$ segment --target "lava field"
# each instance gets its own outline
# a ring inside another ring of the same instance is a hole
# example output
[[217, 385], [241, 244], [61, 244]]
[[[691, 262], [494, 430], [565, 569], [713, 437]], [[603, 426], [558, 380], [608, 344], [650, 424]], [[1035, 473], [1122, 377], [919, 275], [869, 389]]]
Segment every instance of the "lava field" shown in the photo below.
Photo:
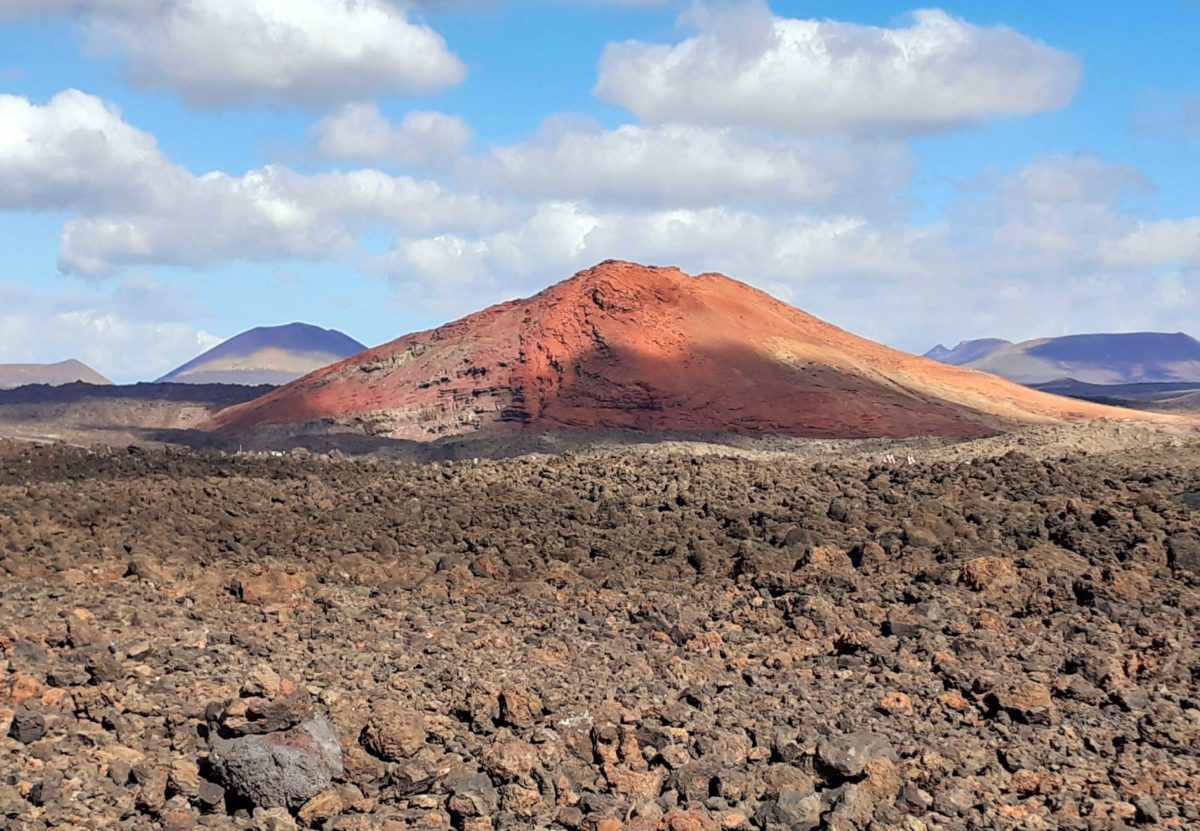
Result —
[[1184, 442], [1179, 447], [1042, 457], [1012, 452], [993, 458], [863, 464], [766, 454], [615, 451], [427, 464], [297, 453], [280, 456], [131, 448], [102, 453], [61, 446], [0, 445], [0, 817], [13, 829], [548, 829], [702, 831], [721, 829], [1097, 829], [1200, 826], [1200, 576], [1200, 451]]

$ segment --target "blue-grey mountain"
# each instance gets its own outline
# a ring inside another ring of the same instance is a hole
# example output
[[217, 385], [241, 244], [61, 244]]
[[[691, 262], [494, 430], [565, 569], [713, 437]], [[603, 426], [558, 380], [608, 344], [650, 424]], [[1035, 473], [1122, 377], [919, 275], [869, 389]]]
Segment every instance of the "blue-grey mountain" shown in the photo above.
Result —
[[302, 323], [292, 323], [286, 325], [251, 329], [225, 341], [159, 379], [163, 382], [206, 384], [281, 385], [302, 377], [315, 370], [362, 352], [367, 347], [343, 333]]
[[925, 356], [944, 362], [992, 373], [1023, 384], [1042, 384], [1070, 379], [1087, 384], [1127, 384], [1200, 382], [1200, 341], [1184, 333], [1132, 333], [1082, 334], [1012, 343], [996, 339], [964, 341], [950, 351], [937, 346]]

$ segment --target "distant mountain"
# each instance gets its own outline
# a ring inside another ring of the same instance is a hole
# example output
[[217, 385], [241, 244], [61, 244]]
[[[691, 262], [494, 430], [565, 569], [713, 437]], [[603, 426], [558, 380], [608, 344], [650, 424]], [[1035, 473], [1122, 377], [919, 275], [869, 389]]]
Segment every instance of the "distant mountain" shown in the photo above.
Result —
[[925, 355], [943, 362], [992, 373], [1020, 383], [1032, 385], [1072, 379], [1085, 384], [1200, 383], [1200, 341], [1182, 333], [1118, 333], [1114, 334], [1087, 334], [1038, 339], [1015, 343], [994, 339], [964, 341], [952, 350], [937, 347]]
[[288, 383], [318, 369], [364, 351], [364, 345], [340, 332], [301, 323], [293, 323], [281, 326], [253, 328], [218, 345], [159, 379], [160, 382], [203, 384], [279, 385]]
[[0, 364], [0, 389], [9, 389], [32, 384], [42, 384], [56, 386], [78, 382], [99, 385], [111, 385], [112, 382], [78, 360], [71, 359], [62, 362], [49, 364]]
[[923, 356], [945, 363], [953, 365], [963, 365], [983, 358], [1001, 348], [1012, 345], [1011, 341], [995, 338], [980, 339], [960, 341], [953, 349], [948, 349], [940, 343]]

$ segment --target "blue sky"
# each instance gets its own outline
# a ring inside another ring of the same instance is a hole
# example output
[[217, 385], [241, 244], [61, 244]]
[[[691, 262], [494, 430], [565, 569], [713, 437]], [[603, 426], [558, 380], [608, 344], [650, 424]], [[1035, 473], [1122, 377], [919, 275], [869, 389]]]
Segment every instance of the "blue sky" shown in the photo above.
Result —
[[0, 184], [0, 242], [7, 254], [0, 280], [0, 362], [81, 358], [117, 380], [152, 378], [246, 327], [299, 320], [337, 328], [371, 345], [533, 291], [609, 256], [727, 272], [858, 333], [913, 351], [971, 336], [1020, 338], [1099, 330], [1196, 330], [1200, 291], [1200, 66], [1192, 56], [1200, 15], [1198, 2], [945, 3], [926, 13], [910, 4], [809, 2], [686, 4], [663, 2], [439, 2], [417, 5], [371, 0], [0, 0]]

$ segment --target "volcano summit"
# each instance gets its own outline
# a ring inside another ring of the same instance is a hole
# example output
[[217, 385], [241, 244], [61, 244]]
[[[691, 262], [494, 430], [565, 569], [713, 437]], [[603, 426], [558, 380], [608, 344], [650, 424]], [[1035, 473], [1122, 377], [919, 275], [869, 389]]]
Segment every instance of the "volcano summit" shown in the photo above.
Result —
[[1151, 416], [1041, 394], [992, 376], [909, 355], [855, 336], [719, 273], [689, 276], [679, 270], [607, 261], [530, 297], [497, 305], [431, 331], [410, 334], [326, 368], [256, 400], [220, 413], [208, 427], [226, 431], [328, 420], [356, 424], [375, 435], [422, 441], [474, 432], [629, 429], [659, 432], [717, 432], [827, 438], [989, 435], [1022, 423]]

